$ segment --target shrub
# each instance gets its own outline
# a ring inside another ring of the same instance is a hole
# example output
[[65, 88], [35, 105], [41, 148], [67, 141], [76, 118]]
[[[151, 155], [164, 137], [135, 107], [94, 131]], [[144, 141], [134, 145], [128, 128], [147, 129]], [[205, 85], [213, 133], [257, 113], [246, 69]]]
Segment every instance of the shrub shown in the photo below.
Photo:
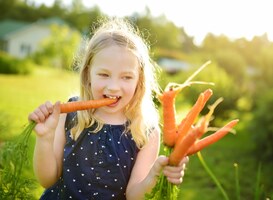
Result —
[[15, 58], [3, 52], [0, 52], [0, 73], [5, 74], [30, 74], [33, 68], [33, 63], [29, 60], [25, 60], [27, 59], [22, 60]]
[[255, 152], [258, 158], [263, 160], [272, 161], [273, 159], [273, 147], [272, 149], [273, 143], [273, 112], [272, 114], [273, 106], [273, 90], [272, 89], [266, 91], [262, 94], [258, 96], [257, 103], [257, 104], [253, 112], [253, 118], [249, 125], [250, 132], [252, 133], [254, 142], [255, 142], [256, 147], [256, 151]]

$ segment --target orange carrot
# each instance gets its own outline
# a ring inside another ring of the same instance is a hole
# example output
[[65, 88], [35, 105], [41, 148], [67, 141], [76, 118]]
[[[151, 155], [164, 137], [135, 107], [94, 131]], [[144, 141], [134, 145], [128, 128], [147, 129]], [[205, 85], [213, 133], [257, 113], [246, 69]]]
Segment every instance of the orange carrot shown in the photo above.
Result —
[[194, 122], [198, 115], [204, 107], [209, 98], [211, 97], [213, 92], [212, 91], [211, 89], [207, 89], [207, 90], [200, 94], [195, 104], [185, 117], [181, 122], [178, 127], [178, 140], [181, 140], [189, 130], [191, 126]]
[[160, 96], [159, 97], [162, 104], [163, 110], [163, 141], [167, 146], [172, 147], [174, 146], [176, 140], [177, 134], [176, 130], [175, 107], [175, 99], [176, 95], [180, 92], [181, 88], [175, 88], [177, 89], [171, 88], [169, 90], [162, 92], [164, 93]]
[[177, 141], [182, 140], [183, 138], [187, 133], [190, 129], [196, 118], [200, 112], [202, 108], [204, 98], [204, 94], [202, 93], [201, 93], [198, 98], [195, 104], [182, 121], [178, 127], [178, 134]]
[[62, 113], [66, 113], [73, 112], [81, 110], [85, 110], [89, 109], [98, 108], [104, 106], [110, 105], [116, 102], [117, 100], [118, 99], [104, 98], [102, 99], [95, 100], [83, 101], [77, 101], [64, 103], [60, 105], [61, 114]]
[[182, 140], [176, 142], [174, 149], [171, 153], [169, 157], [169, 164], [175, 166], [177, 166], [181, 161], [187, 154], [187, 151], [188, 153], [190, 147], [194, 144], [197, 139], [197, 133], [196, 129], [191, 129], [185, 136]]
[[222, 138], [237, 124], [239, 120], [237, 119], [235, 120], [233, 120], [225, 125], [225, 126], [220, 129], [213, 134], [210, 135], [202, 139], [195, 142], [191, 147], [187, 153], [187, 155], [191, 155], [196, 153], [197, 152], [210, 145], [216, 142]]
[[208, 106], [209, 107], [209, 111], [206, 115], [201, 118], [196, 126], [197, 130], [198, 128], [199, 133], [198, 138], [200, 138], [206, 131], [207, 133], [207, 131], [209, 124], [210, 121], [213, 113], [218, 104], [222, 101], [223, 101], [223, 98], [220, 98], [216, 100], [212, 105]]

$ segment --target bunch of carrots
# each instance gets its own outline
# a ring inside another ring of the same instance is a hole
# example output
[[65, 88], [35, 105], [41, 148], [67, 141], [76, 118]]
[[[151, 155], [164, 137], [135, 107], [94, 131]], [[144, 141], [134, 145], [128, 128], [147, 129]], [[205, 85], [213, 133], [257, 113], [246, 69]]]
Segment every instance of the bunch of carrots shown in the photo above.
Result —
[[[177, 125], [176, 120], [175, 99], [178, 94], [183, 88], [195, 83], [206, 83], [204, 82], [191, 82], [191, 79], [205, 67], [208, 63], [203, 64], [197, 71], [182, 84], [169, 84], [163, 93], [159, 95], [159, 99], [162, 105], [163, 113], [163, 138], [162, 143], [166, 156], [169, 156], [169, 165], [177, 166], [185, 156], [190, 156], [200, 151], [206, 147], [216, 142], [222, 138], [228, 133], [232, 131], [232, 128], [236, 125], [239, 120], [238, 119], [232, 120], [214, 133], [201, 139], [201, 137], [208, 131], [213, 112], [216, 107], [223, 99], [221, 98], [216, 101], [213, 105], [209, 106], [209, 112], [204, 116], [203, 116], [197, 121], [198, 116], [210, 98], [213, 94], [213, 90], [208, 89], [201, 93], [195, 103], [181, 122]], [[165, 176], [161, 175], [158, 180], [156, 185], [150, 193], [145, 195], [146, 199], [160, 199], [173, 200], [177, 199], [179, 190], [178, 187], [168, 182]]]

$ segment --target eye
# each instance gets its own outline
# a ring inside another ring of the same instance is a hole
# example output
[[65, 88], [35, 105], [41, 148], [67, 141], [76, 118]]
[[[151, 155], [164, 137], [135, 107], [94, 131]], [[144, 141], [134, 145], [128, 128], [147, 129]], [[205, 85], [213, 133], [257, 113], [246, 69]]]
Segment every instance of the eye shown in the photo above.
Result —
[[128, 75], [121, 77], [125, 80], [129, 80], [134, 78], [133, 77]]
[[108, 77], [110, 76], [106, 73], [98, 73], [98, 76], [103, 77]]

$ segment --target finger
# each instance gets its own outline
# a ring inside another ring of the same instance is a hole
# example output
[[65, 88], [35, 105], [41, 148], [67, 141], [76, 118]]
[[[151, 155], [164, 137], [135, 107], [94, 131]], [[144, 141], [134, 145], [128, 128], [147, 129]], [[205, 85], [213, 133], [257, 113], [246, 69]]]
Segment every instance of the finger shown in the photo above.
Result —
[[182, 171], [182, 169], [183, 171], [185, 167], [182, 165], [180, 166], [166, 166], [164, 167], [164, 171], [172, 173], [177, 173], [178, 171], [178, 173]]
[[53, 109], [52, 115], [53, 114], [55, 116], [60, 114], [60, 101], [58, 101], [54, 104]]
[[189, 161], [189, 157], [187, 156], [185, 156], [181, 161], [179, 164], [180, 165], [187, 164]]
[[34, 113], [29, 114], [28, 119], [30, 122], [33, 121], [37, 123], [41, 122], [40, 121], [38, 116], [33, 112]]
[[38, 108], [34, 111], [34, 115], [36, 115], [38, 119], [39, 122], [43, 122], [45, 119], [46, 118], [44, 114], [41, 110], [42, 109]]
[[182, 177], [177, 179], [178, 178], [173, 178], [167, 177], [167, 180], [172, 183], [176, 185], [178, 185], [182, 183], [183, 182], [183, 178]]
[[49, 116], [50, 113], [48, 109], [46, 104], [43, 104], [39, 106], [39, 109], [43, 114], [45, 118]]
[[50, 114], [52, 113], [54, 108], [51, 102], [50, 101], [46, 101], [45, 104], [45, 105], [47, 109]]
[[175, 171], [172, 171], [164, 169], [163, 174], [167, 177], [177, 179], [179, 179], [184, 176], [184, 170], [179, 170], [175, 169]]

